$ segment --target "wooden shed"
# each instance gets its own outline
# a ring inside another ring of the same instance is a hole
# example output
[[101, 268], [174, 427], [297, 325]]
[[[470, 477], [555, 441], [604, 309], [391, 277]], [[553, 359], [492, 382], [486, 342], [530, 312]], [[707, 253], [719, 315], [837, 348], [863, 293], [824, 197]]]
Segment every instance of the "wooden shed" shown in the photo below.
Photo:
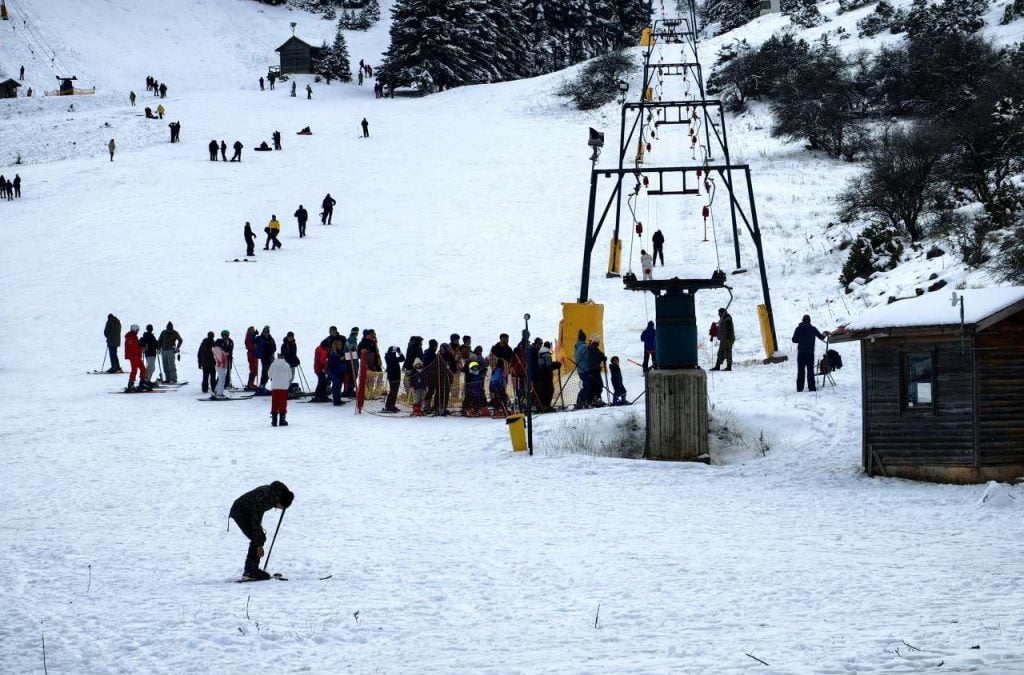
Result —
[[831, 333], [831, 342], [860, 341], [862, 361], [862, 463], [868, 474], [955, 483], [975, 483], [990, 480], [1008, 480], [1024, 475], [1024, 287], [957, 290], [957, 301], [950, 294], [938, 292], [872, 309]]
[[14, 79], [7, 79], [6, 81], [0, 82], [0, 98], [17, 98], [17, 88], [22, 85]]
[[313, 73], [313, 60], [318, 57], [321, 50], [321, 47], [314, 47], [297, 37], [293, 36], [276, 49], [280, 56], [280, 73]]

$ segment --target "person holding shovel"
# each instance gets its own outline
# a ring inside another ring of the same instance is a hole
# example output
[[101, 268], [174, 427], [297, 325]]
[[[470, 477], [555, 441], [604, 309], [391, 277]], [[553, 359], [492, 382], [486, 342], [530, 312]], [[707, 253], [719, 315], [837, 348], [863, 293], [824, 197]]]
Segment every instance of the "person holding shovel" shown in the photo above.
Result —
[[244, 566], [243, 581], [254, 581], [271, 579], [271, 575], [259, 567], [259, 561], [263, 558], [266, 535], [262, 525], [262, 518], [264, 513], [274, 508], [282, 509], [281, 519], [284, 511], [293, 503], [294, 495], [281, 481], [275, 481], [267, 485], [259, 486], [237, 498], [232, 505], [229, 515], [236, 523], [241, 531], [250, 541]]

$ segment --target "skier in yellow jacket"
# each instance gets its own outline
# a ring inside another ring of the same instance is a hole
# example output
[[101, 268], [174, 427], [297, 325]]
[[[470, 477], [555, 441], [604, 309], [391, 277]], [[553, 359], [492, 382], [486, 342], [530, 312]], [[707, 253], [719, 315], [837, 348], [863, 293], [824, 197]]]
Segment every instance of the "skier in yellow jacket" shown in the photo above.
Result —
[[273, 249], [279, 249], [282, 245], [278, 238], [281, 226], [280, 222], [277, 220], [276, 215], [273, 215], [268, 225], [265, 230], [267, 237], [264, 250], [269, 250], [271, 247], [271, 243]]

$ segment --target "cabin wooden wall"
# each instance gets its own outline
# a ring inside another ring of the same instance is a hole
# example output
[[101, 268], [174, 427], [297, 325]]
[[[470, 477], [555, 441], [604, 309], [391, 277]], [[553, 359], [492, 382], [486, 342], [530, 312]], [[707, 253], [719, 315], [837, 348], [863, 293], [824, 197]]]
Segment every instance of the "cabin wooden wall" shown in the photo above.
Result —
[[985, 329], [977, 335], [978, 421], [978, 435], [981, 465], [1024, 463], [1024, 311]]
[[280, 51], [280, 69], [282, 73], [308, 73], [312, 72], [312, 64], [311, 55], [309, 47], [298, 43], [294, 43], [288, 45]]

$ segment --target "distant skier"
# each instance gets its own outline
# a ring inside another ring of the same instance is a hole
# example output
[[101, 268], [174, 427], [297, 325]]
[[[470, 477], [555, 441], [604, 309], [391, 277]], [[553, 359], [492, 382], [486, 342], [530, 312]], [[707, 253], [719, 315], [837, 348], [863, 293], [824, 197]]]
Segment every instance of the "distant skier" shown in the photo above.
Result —
[[16, 174], [11, 184], [13, 188], [14, 192], [14, 198], [21, 198], [21, 179], [19, 174]]
[[369, 131], [368, 129], [369, 125], [367, 119], [364, 117], [361, 122], [362, 131], [363, 133], [363, 137], [369, 137]]
[[645, 250], [641, 250], [641, 264], [644, 280], [653, 280], [653, 257]]
[[296, 97], [296, 83], [297, 82], [293, 81], [291, 86], [290, 95], [292, 97]]
[[806, 377], [809, 391], [816, 391], [814, 372], [816, 338], [824, 341], [828, 333], [822, 333], [811, 324], [810, 316], [805, 314], [793, 334], [792, 342], [798, 344], [798, 354], [797, 363], [798, 367], [797, 382], [797, 391], [802, 393]]
[[261, 76], [260, 75], [259, 82], [259, 86], [261, 91], [265, 90], [264, 82], [265, 82], [263, 77]]
[[274, 250], [281, 248], [282, 244], [278, 239], [278, 235], [280, 231], [280, 222], [276, 219], [276, 215], [273, 215], [265, 230], [267, 237], [264, 250], [270, 250], [271, 244]]
[[24, 81], [25, 77], [25, 69], [24, 65], [20, 65], [20, 71], [19, 80]]
[[271, 575], [259, 568], [259, 561], [263, 558], [266, 535], [262, 527], [262, 517], [265, 512], [277, 508], [283, 511], [292, 505], [295, 496], [281, 481], [275, 481], [267, 485], [261, 486], [244, 494], [235, 500], [231, 507], [229, 515], [236, 523], [241, 531], [250, 541], [244, 565], [243, 580], [270, 580]]
[[282, 351], [269, 367], [269, 374], [271, 385], [271, 426], [288, 426], [287, 414], [288, 391], [291, 384], [292, 369], [286, 359], [284, 351]]
[[159, 91], [160, 97], [161, 99], [166, 98], [167, 91], [167, 87], [165, 83], [161, 83], [159, 87]]
[[660, 258], [662, 266], [664, 266], [664, 255], [663, 253], [664, 237], [660, 229], [655, 231], [654, 235], [652, 236], [653, 250], [653, 261], [655, 265]]
[[226, 153], [227, 149], [227, 144], [223, 139], [220, 143], [219, 148], [221, 156], [222, 161], [228, 161]]
[[210, 161], [217, 161], [218, 150], [219, 148], [218, 144], [216, 140], [211, 140], [208, 146], [210, 157]]
[[[148, 383], [147, 371], [143, 362], [142, 353], [139, 342], [138, 336], [139, 326], [133, 323], [124, 337], [124, 357], [131, 365], [130, 376], [128, 385], [125, 391], [130, 392], [151, 390], [152, 386]], [[135, 377], [137, 372], [139, 376], [139, 383], [137, 390], [135, 386]]]
[[139, 341], [139, 345], [145, 360], [145, 366], [148, 376], [146, 381], [152, 385], [153, 375], [156, 370], [156, 360], [159, 343], [153, 332], [153, 328], [152, 324], [147, 324], [146, 329]]
[[249, 221], [246, 221], [244, 229], [244, 237], [246, 244], [246, 257], [251, 257], [255, 255], [254, 250], [256, 237]]
[[623, 405], [627, 404], [626, 398], [627, 392], [623, 383], [621, 370], [618, 356], [613, 356], [608, 367], [613, 392], [612, 405]]
[[236, 141], [233, 145], [234, 153], [230, 161], [235, 162], [240, 162], [243, 145], [241, 142], [236, 140]]
[[307, 100], [311, 100], [312, 94], [312, 89], [310, 84], [307, 84], [306, 86]]
[[272, 134], [272, 138], [274, 145], [274, 150], [282, 150], [281, 139], [281, 134], [279, 130], [275, 130]]
[[299, 209], [294, 214], [297, 220], [300, 239], [301, 238], [306, 236], [306, 225], [308, 218], [308, 213], [300, 203]]
[[335, 201], [328, 192], [322, 202], [322, 209], [321, 214], [322, 224], [331, 224], [333, 213], [333, 209], [336, 203]]
[[130, 91], [129, 99], [130, 101], [130, 105], [135, 108], [137, 98], [135, 93], [133, 92], [135, 91]]
[[163, 105], [159, 104], [157, 107], [156, 111], [159, 119], [163, 119], [163, 117], [166, 111]]
[[104, 329], [104, 335], [106, 340], [111, 366], [106, 372], [111, 374], [123, 372], [118, 359], [118, 349], [121, 343], [121, 324], [118, 318], [111, 313], [108, 316]]
[[175, 358], [180, 352], [180, 348], [183, 341], [180, 335], [174, 328], [172, 322], [168, 322], [165, 330], [163, 330], [159, 336], [158, 341], [161, 352], [161, 360], [163, 368], [164, 382], [168, 384], [173, 384], [177, 382], [177, 376]]
[[234, 346], [234, 342], [230, 337], [230, 332], [225, 329], [220, 332], [220, 339], [217, 341], [220, 342], [222, 347], [227, 354], [227, 371], [225, 379], [225, 387], [232, 387], [233, 354]]
[[112, 162], [115, 154], [116, 146], [114, 139], [110, 139], [107, 146], [109, 151], [110, 161]]
[[715, 371], [723, 370], [722, 364], [726, 364], [725, 371], [731, 371], [732, 361], [732, 351], [735, 340], [735, 335], [733, 321], [731, 316], [725, 308], [719, 308], [718, 312], [719, 320], [716, 325], [717, 328], [716, 333], [719, 340], [719, 346], [716, 359], [716, 365], [710, 369]]

